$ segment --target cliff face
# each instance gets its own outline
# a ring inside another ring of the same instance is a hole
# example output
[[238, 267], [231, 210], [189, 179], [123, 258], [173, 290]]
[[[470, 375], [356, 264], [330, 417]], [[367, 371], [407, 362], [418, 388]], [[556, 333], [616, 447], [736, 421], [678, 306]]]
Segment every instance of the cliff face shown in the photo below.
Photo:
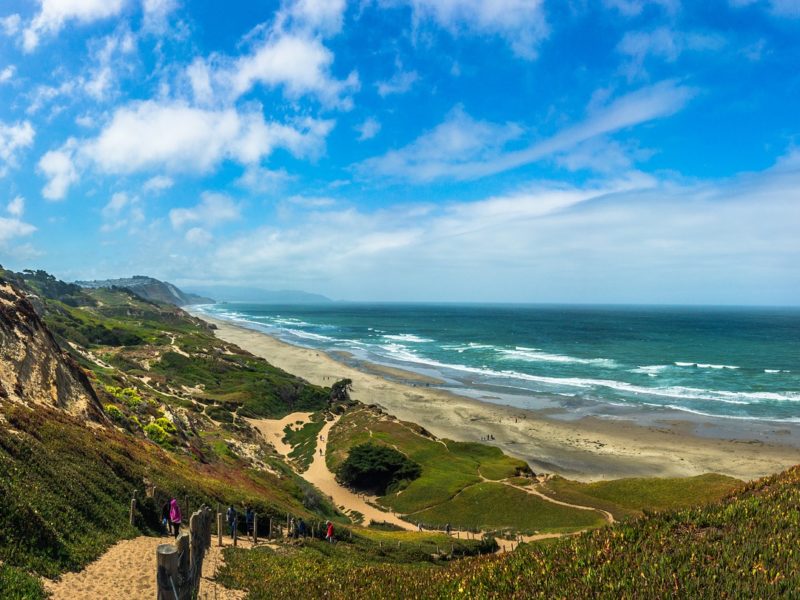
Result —
[[97, 421], [105, 421], [100, 403], [85, 373], [71, 357], [60, 349], [54, 338], [36, 313], [32, 304], [22, 293], [6, 281], [0, 278], [0, 398], [32, 405], [43, 405], [61, 409], [71, 414]]

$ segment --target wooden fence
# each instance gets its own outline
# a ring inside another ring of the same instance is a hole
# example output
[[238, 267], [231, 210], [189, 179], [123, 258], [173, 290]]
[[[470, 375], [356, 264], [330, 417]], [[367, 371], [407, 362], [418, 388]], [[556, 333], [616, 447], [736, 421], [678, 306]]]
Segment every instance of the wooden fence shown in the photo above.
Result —
[[199, 591], [204, 555], [211, 545], [213, 513], [207, 506], [202, 508], [191, 515], [189, 523], [189, 533], [181, 533], [173, 544], [160, 544], [156, 550], [157, 558], [157, 600], [187, 600], [196, 598]]

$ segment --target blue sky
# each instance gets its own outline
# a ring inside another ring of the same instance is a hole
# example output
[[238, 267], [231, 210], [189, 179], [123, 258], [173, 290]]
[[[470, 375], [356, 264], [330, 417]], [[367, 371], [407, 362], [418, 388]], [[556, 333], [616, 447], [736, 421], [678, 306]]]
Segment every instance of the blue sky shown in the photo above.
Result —
[[213, 283], [307, 290], [351, 300], [798, 304], [800, 289], [800, 0], [727, 0], [696, 2], [673, 0], [301, 0], [271, 1], [111, 0], [5, 0], [0, 7], [0, 263], [11, 268], [42, 267], [67, 280], [149, 274], [187, 287]]

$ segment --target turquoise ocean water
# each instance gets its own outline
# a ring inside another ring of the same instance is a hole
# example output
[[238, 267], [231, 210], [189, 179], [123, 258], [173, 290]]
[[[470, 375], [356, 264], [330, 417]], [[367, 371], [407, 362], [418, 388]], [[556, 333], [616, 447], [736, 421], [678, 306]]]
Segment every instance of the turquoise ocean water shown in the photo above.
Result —
[[534, 409], [550, 409], [566, 418], [585, 416], [627, 417], [639, 411], [658, 416], [702, 415], [729, 419], [800, 423], [800, 309], [756, 308], [516, 306], [500, 305], [329, 304], [310, 306], [282, 306], [233, 303], [197, 307], [209, 315], [232, 320], [294, 344], [327, 351], [347, 352], [351, 363], [366, 361], [414, 371], [443, 381], [440, 387], [487, 401]]

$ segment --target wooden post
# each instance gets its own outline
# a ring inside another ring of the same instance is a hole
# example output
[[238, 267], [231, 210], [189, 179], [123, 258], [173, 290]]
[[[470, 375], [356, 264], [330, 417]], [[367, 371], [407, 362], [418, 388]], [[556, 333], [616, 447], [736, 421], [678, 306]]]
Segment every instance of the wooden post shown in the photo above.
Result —
[[238, 528], [235, 523], [233, 530], [233, 548], [237, 547], [238, 535]]
[[131, 526], [135, 526], [135, 516], [136, 504], [136, 500], [135, 495], [131, 500], [130, 507], [129, 522]]
[[269, 522], [269, 526], [268, 539], [272, 539], [273, 535], [273, 520], [270, 516]]
[[217, 512], [217, 530], [218, 546], [221, 547], [223, 546], [223, 516], [221, 512]]
[[189, 543], [189, 534], [185, 533], [181, 533], [176, 540], [176, 545], [179, 556], [179, 572], [184, 579], [186, 579], [189, 571], [190, 560]]
[[177, 576], [179, 563], [178, 561], [179, 555], [176, 547], [171, 544], [162, 544], [157, 547], [157, 600], [180, 600], [177, 596]]
[[253, 545], [257, 544], [258, 538], [258, 517], [257, 513], [254, 513], [253, 518]]

